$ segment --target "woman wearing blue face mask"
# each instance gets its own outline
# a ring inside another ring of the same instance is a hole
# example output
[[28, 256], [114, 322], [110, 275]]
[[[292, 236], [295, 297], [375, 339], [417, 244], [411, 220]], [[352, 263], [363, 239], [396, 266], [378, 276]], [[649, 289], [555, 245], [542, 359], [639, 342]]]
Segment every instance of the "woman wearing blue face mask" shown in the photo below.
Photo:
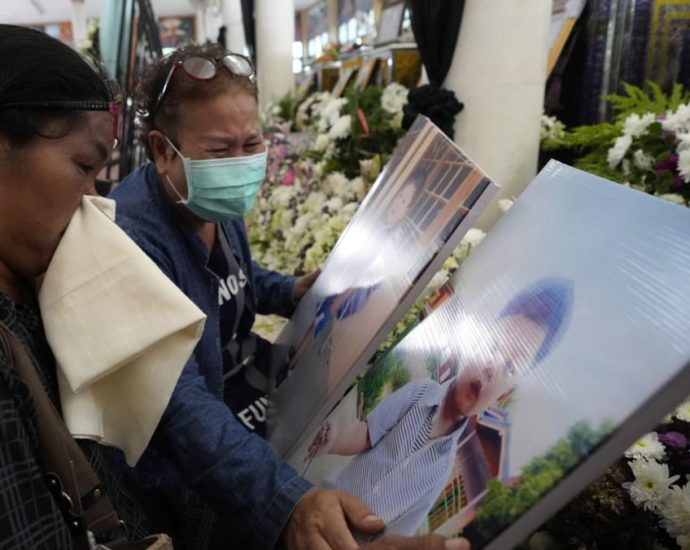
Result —
[[[356, 548], [350, 528], [367, 534], [380, 531], [384, 524], [355, 498], [333, 491], [315, 489], [275, 456], [261, 436], [266, 410], [263, 345], [250, 335], [255, 312], [290, 314], [298, 300], [314, 281], [316, 273], [298, 279], [258, 268], [251, 260], [242, 216], [249, 210], [265, 174], [266, 150], [259, 122], [253, 64], [246, 58], [225, 51], [220, 45], [186, 47], [152, 65], [140, 86], [140, 103], [147, 113], [145, 135], [151, 161], [123, 180], [111, 196], [117, 201], [117, 222], [160, 267], [208, 316], [202, 337], [180, 379], [152, 443], [136, 467], [126, 472], [145, 488], [171, 495], [170, 504], [178, 516], [165, 526], [175, 539], [176, 547], [199, 550], [212, 547], [271, 548], [281, 539], [289, 548]], [[191, 501], [211, 503], [221, 521], [214, 520], [211, 510], [189, 512]], [[441, 539], [424, 539], [429, 548], [444, 548]], [[420, 541], [411, 538], [402, 548], [418, 548]]]

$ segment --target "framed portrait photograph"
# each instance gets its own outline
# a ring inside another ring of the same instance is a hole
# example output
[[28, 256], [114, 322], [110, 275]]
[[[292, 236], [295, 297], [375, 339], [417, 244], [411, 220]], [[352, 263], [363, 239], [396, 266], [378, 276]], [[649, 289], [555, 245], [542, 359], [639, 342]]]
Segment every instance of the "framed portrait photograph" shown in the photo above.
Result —
[[406, 5], [404, 1], [397, 3], [388, 5], [383, 8], [380, 18], [380, 23], [378, 29], [376, 41], [376, 45], [382, 45], [397, 41], [400, 34], [403, 18]]
[[196, 15], [184, 15], [182, 16], [163, 16], [158, 18], [159, 24], [161, 43], [164, 53], [170, 51], [190, 42], [195, 42], [197, 37], [196, 28]]
[[690, 344], [684, 336], [690, 329], [690, 302], [681, 298], [690, 292], [690, 210], [552, 160], [538, 175], [410, 325], [405, 335], [368, 370], [290, 460], [313, 484], [353, 493], [386, 523], [387, 536], [432, 532], [450, 537], [462, 533], [476, 550], [514, 548], [600, 475], [677, 404], [690, 402]]

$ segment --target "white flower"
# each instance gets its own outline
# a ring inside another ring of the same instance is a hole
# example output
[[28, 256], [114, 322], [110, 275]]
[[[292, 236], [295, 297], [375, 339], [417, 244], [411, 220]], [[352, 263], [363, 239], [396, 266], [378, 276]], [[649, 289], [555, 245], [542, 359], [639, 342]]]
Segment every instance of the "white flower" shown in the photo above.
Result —
[[671, 536], [676, 537], [680, 535], [690, 535], [690, 481], [682, 487], [676, 486], [672, 487], [660, 511], [662, 518], [662, 524]]
[[690, 149], [681, 150], [678, 156], [678, 169], [679, 173], [686, 183], [690, 183]]
[[485, 232], [479, 229], [475, 228], [471, 228], [462, 239], [461, 244], [468, 244], [472, 247], [476, 247], [484, 238], [487, 234]]
[[633, 162], [636, 167], [641, 170], [648, 170], [652, 169], [654, 161], [654, 157], [648, 154], [641, 149], [636, 149], [633, 154]]
[[675, 136], [679, 141], [677, 148], [679, 152], [690, 149], [690, 131], [685, 133], [679, 133]]
[[392, 83], [383, 90], [381, 97], [381, 105], [384, 110], [392, 114], [398, 113], [402, 111], [403, 107], [407, 102], [408, 89], [404, 86], [398, 83]]
[[338, 139], [347, 137], [350, 133], [351, 121], [351, 115], [346, 115], [339, 118], [335, 121], [333, 125], [330, 129], [328, 133], [328, 137], [332, 139]]
[[332, 172], [326, 176], [322, 184], [322, 190], [330, 196], [343, 196], [348, 193], [349, 181], [345, 175], [340, 172]]
[[675, 411], [674, 415], [680, 420], [686, 422], [690, 422], [690, 400], [686, 400], [686, 401], [678, 406]]
[[402, 123], [404, 118], [404, 114], [402, 110], [401, 110], [392, 117], [389, 123], [390, 127], [394, 130], [400, 130], [402, 127]]
[[547, 139], [547, 138], [555, 140], [562, 139], [565, 133], [565, 125], [555, 117], [542, 114], [541, 119], [541, 124], [540, 133], [541, 139]]
[[618, 137], [613, 147], [608, 150], [607, 159], [609, 166], [612, 169], [616, 168], [627, 152], [632, 142], [632, 138], [629, 134]]
[[503, 198], [505, 199], [500, 199], [498, 202], [498, 206], [502, 213], [504, 213], [508, 211], [513, 205], [514, 201], [510, 199], [507, 199]]
[[341, 115], [340, 113], [341, 107], [347, 103], [347, 99], [343, 98], [338, 98], [336, 99], [330, 99], [322, 103], [318, 108], [317, 112], [319, 119], [317, 125], [318, 132], [327, 132], [338, 120]]
[[625, 456], [629, 458], [652, 458], [658, 460], [664, 459], [665, 449], [663, 445], [659, 440], [657, 432], [653, 432], [646, 435], [639, 440], [625, 452]]
[[630, 463], [631, 468], [635, 476], [635, 481], [631, 482], [623, 483], [623, 487], [627, 489], [634, 504], [647, 510], [652, 511], [658, 511], [670, 493], [669, 486], [679, 478], [678, 474], [674, 476], [669, 476], [669, 470], [668, 465], [659, 463], [655, 461], [649, 461], [641, 459]]
[[319, 134], [316, 138], [313, 146], [315, 151], [325, 151], [330, 143], [330, 137], [326, 134]]
[[[684, 197], [678, 194], [674, 193], [665, 193], [667, 194], [656, 195], [660, 198], [668, 201], [685, 207], [686, 203]], [[667, 423], [671, 421], [668, 419]]]
[[644, 134], [651, 123], [655, 121], [655, 114], [651, 113], [647, 113], [642, 116], [635, 114], [629, 115], [626, 119], [623, 126], [623, 135], [627, 135], [633, 138], [637, 138]]
[[665, 120], [662, 121], [662, 128], [667, 131], [677, 133], [690, 131], [690, 104], [681, 104], [675, 112], [667, 112]]
[[270, 197], [269, 202], [273, 207], [288, 206], [291, 199], [297, 195], [296, 190], [291, 186], [283, 186], [285, 185], [274, 188]]

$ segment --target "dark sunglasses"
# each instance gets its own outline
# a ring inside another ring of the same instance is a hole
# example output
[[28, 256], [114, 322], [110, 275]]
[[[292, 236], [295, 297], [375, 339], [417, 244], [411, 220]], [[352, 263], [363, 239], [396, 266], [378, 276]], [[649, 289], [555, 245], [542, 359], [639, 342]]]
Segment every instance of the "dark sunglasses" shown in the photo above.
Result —
[[42, 109], [60, 111], [109, 111], [113, 118], [113, 133], [115, 140], [114, 146], [118, 145], [121, 141], [123, 124], [122, 117], [122, 101], [80, 101], [58, 100], [46, 100], [44, 101], [21, 101], [4, 103], [0, 105], [3, 108], [15, 108]]
[[173, 77], [179, 67], [190, 77], [196, 80], [204, 81], [213, 79], [217, 74], [219, 68], [224, 68], [234, 75], [251, 78], [255, 75], [255, 71], [254, 66], [248, 58], [242, 55], [232, 53], [216, 59], [200, 55], [195, 55], [180, 59], [173, 63], [166, 78], [152, 110], [149, 114], [151, 119], [154, 119], [168, 90]]

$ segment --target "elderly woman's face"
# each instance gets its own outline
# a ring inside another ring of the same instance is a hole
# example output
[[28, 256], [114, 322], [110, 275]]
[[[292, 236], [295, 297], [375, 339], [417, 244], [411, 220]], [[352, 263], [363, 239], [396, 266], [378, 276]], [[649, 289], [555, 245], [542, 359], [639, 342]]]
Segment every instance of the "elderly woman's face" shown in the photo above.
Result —
[[[209, 99], [188, 102], [180, 106], [180, 120], [177, 130], [177, 140], [183, 155], [194, 160], [235, 157], [253, 155], [264, 151], [266, 147], [263, 138], [256, 100], [252, 94], [242, 89], [234, 88]], [[168, 173], [182, 196], [187, 196], [186, 180], [181, 159], [170, 151], [171, 162], [166, 165], [164, 173]]]
[[[111, 115], [106, 112], [85, 112], [76, 126], [65, 136], [58, 138], [36, 138], [26, 147], [16, 148], [0, 136], [0, 264], [0, 268], [22, 278], [35, 277], [46, 270], [56, 248], [84, 194], [92, 193], [96, 176], [105, 164], [112, 147], [113, 140]], [[44, 134], [50, 135], [52, 130], [59, 131], [59, 127], [44, 129]]]

